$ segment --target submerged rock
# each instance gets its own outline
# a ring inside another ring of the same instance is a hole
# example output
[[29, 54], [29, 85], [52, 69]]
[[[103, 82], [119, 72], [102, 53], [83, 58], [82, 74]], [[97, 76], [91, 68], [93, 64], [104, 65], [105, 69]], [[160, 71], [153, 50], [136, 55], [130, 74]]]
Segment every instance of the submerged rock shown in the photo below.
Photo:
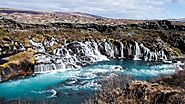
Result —
[[119, 71], [124, 69], [120, 66], [114, 66], [110, 68], [112, 69], [110, 70], [115, 71]]

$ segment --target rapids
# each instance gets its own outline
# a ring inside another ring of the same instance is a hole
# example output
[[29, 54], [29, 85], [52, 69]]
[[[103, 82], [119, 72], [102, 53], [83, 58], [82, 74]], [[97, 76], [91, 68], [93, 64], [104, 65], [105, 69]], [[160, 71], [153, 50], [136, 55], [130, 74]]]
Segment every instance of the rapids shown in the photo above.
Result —
[[109, 76], [113, 74], [117, 74], [128, 75], [132, 76], [133, 80], [148, 80], [152, 78], [154, 78], [163, 74], [171, 74], [175, 72], [175, 67], [178, 65], [174, 63], [170, 64], [165, 64], [158, 62], [148, 62], [139, 60], [139, 61], [124, 60], [120, 60], [112, 59], [108, 61], [103, 61], [95, 63], [76, 69], [71, 68], [58, 70], [56, 69], [49, 72], [41, 73], [36, 74], [31, 77], [28, 78], [15, 80], [6, 82], [0, 83], [0, 88], [1, 92], [0, 95], [0, 99], [5, 100], [3, 101], [8, 102], [14, 100], [20, 100], [18, 99], [29, 101], [34, 101], [31, 103], [35, 103], [44, 100], [53, 101], [57, 104], [60, 104], [60, 102], [71, 103], [80, 103], [93, 94], [96, 90], [100, 88], [100, 85], [96, 82], [108, 76]]

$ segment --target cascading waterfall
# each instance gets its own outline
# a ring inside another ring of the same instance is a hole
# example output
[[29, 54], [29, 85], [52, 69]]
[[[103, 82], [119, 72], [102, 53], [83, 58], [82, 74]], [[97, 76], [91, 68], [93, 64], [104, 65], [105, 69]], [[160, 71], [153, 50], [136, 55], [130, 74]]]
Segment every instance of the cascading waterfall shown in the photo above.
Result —
[[165, 54], [163, 50], [161, 50], [158, 52], [158, 56], [159, 55], [161, 60], [167, 60], [167, 56]]
[[[104, 41], [98, 43], [94, 41], [76, 42], [66, 43], [66, 40], [64, 40], [64, 44], [59, 48], [54, 49], [52, 54], [47, 53], [45, 47], [43, 47], [47, 45], [52, 45], [56, 44], [55, 39], [51, 39], [49, 42], [45, 41], [44, 45], [41, 43], [37, 43], [30, 39], [29, 41], [37, 52], [35, 56], [35, 60], [37, 65], [35, 65], [35, 71], [38, 72], [42, 72], [54, 70], [61, 70], [67, 68], [78, 68], [87, 64], [88, 64], [99, 61], [108, 60], [108, 58], [106, 57], [113, 58], [115, 57], [116, 52], [113, 52], [120, 50], [119, 58], [125, 58], [123, 57], [128, 55], [128, 56], [132, 55], [134, 56], [133, 60], [142, 60], [139, 58], [143, 58], [146, 61], [151, 61], [166, 60], [167, 58], [163, 50], [162, 50], [158, 52], [157, 51], [153, 52], [142, 44], [139, 45], [136, 41], [134, 47], [129, 42], [126, 49], [127, 53], [124, 53], [124, 46], [122, 42], [119, 42], [120, 49], [116, 50], [115, 51], [113, 45], [117, 45], [110, 42]], [[141, 54], [141, 49], [143, 50]], [[101, 50], [99, 50], [100, 48], [101, 46]], [[132, 54], [134, 51], [134, 55]]]
[[160, 61], [158, 60], [162, 61], [160, 60], [164, 61], [167, 60], [167, 56], [165, 54], [163, 50], [160, 50], [158, 53], [155, 49], [155, 52], [150, 51], [150, 49], [149, 49], [142, 44], [140, 46], [144, 51], [144, 52], [143, 56], [145, 61]]
[[43, 43], [45, 46], [50, 47], [56, 44], [57, 44], [56, 40], [53, 36], [51, 39], [52, 40], [49, 40], [45, 39]]
[[140, 57], [141, 53], [140, 48], [137, 42], [135, 42], [135, 53], [133, 61], [134, 60], [141, 60]]
[[105, 42], [105, 52], [108, 53], [108, 54], [110, 58], [114, 58], [114, 50], [112, 46], [112, 43], [108, 42]]
[[120, 42], [120, 46], [121, 58], [124, 58], [124, 46], [122, 42]]
[[23, 51], [27, 50], [26, 49], [22, 43], [20, 43], [20, 45], [19, 50]]
[[140, 44], [140, 47], [144, 50], [143, 57], [145, 61], [148, 61], [149, 57], [150, 49], [149, 49], [142, 44]]
[[37, 73], [41, 73], [53, 71], [59, 70], [66, 69], [66, 67], [64, 63], [56, 64], [53, 63], [49, 64], [39, 64], [34, 66], [34, 70], [35, 68], [34, 72]]
[[38, 71], [40, 73], [47, 72], [55, 70], [57, 70], [55, 64], [51, 63], [53, 64], [43, 64], [35, 65], [34, 68], [36, 70], [33, 70], [37, 73]]
[[[53, 53], [57, 56], [58, 60], [57, 58], [57, 63], [59, 63], [60, 62], [65, 64], [67, 68], [78, 68], [78, 67], [86, 65], [86, 64], [95, 62], [99, 61], [108, 60], [108, 58], [106, 56], [102, 55], [98, 49], [98, 46], [96, 42], [95, 41], [91, 42], [89, 41], [85, 41], [87, 42], [73, 42], [69, 44], [64, 43], [67, 45], [63, 46], [61, 47], [63, 48], [58, 48], [53, 51]], [[75, 47], [76, 49], [73, 48]]]
[[66, 69], [66, 65], [63, 63], [58, 64], [54, 65], [56, 66], [56, 69], [63, 70], [61, 69]]
[[29, 40], [30, 44], [33, 46], [33, 50], [34, 48], [37, 52], [44, 53], [45, 53], [45, 48], [43, 44], [41, 43], [37, 43], [30, 39]]
[[132, 45], [128, 43], [127, 46], [127, 54], [128, 56], [132, 55]]
[[85, 41], [87, 42], [82, 43], [84, 42], [78, 42], [80, 48], [78, 50], [77, 54], [81, 54], [83, 55], [73, 56], [79, 61], [77, 62], [81, 62], [85, 64], [87, 63], [91, 63], [99, 61], [107, 60], [107, 57], [103, 55], [101, 55], [101, 54], [98, 50], [98, 46], [96, 42], [95, 42]]
[[85, 41], [85, 49], [83, 49], [87, 52], [85, 53], [87, 57], [89, 55], [91, 58], [92, 56], [93, 61], [92, 59], [92, 62], [96, 62], [99, 61], [108, 60], [106, 56], [102, 55], [98, 49], [98, 46], [96, 42], [91, 42], [87, 41], [86, 43]]
[[65, 38], [64, 41], [64, 47], [67, 47], [67, 43]]
[[157, 61], [157, 57], [158, 57], [156, 53], [157, 52], [149, 52], [149, 56], [148, 61]]
[[63, 67], [65, 65], [66, 68], [70, 68], [75, 67], [76, 68], [80, 66], [76, 65], [76, 58], [75, 60], [74, 56], [70, 55], [69, 51], [63, 46], [61, 47], [63, 48], [58, 48], [53, 51], [54, 55], [58, 56], [57, 57], [56, 61], [54, 62], [59, 63], [61, 63], [63, 65], [59, 67]]

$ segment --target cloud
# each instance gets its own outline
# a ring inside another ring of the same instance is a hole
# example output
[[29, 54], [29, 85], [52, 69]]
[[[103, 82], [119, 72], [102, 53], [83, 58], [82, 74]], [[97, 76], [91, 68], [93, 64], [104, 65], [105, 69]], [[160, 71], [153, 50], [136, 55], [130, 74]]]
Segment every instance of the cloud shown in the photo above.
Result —
[[180, 3], [185, 2], [184, 0], [87, 0], [89, 1], [85, 0], [1, 0], [0, 3], [0, 7], [17, 8], [26, 9], [39, 10], [58, 11], [72, 11], [85, 12], [100, 15], [109, 17], [124, 18], [155, 18], [155, 15], [157, 15], [166, 11], [166, 8], [164, 7], [165, 3]]

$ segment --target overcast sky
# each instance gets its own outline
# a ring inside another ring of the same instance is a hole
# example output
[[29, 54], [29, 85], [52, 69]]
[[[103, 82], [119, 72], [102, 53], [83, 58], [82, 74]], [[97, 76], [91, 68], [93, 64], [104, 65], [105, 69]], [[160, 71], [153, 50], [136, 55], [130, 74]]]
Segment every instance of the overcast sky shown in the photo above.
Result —
[[64, 12], [62, 11], [83, 12], [98, 15], [106, 17], [122, 18], [141, 19], [148, 19], [175, 18], [185, 18], [185, 0], [0, 0], [0, 7], [3, 8], [8, 8], [27, 9], [32, 10], [53, 11], [59, 11]]

